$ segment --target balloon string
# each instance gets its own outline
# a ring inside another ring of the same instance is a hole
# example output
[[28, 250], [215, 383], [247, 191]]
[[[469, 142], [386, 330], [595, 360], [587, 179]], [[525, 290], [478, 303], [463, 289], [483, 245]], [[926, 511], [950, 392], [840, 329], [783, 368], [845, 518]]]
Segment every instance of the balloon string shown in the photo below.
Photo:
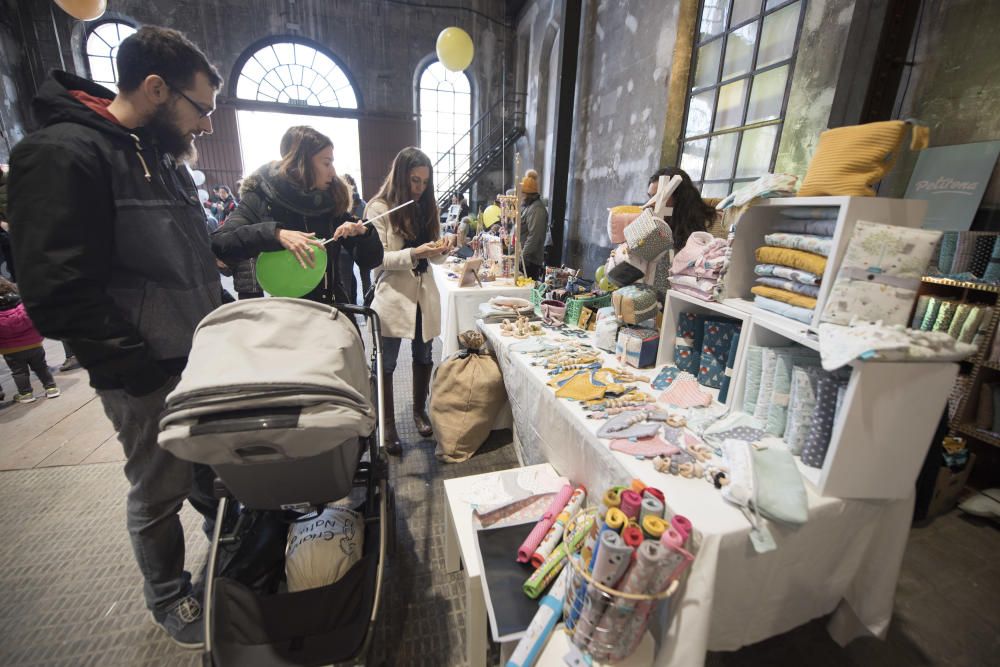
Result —
[[[366, 227], [371, 227], [373, 222], [407, 206], [416, 202], [414, 200], [410, 200], [377, 216], [368, 220], [363, 223]], [[324, 246], [334, 240], [333, 238], [324, 240], [322, 244]]]

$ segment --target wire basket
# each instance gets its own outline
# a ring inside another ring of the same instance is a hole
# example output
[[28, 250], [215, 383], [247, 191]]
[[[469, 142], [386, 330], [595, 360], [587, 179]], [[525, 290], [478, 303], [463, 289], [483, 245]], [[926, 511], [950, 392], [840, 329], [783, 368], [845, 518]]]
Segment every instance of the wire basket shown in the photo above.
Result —
[[[570, 572], [564, 604], [564, 624], [573, 644], [594, 660], [610, 664], [621, 662], [630, 656], [638, 647], [647, 628], [650, 618], [660, 603], [674, 595], [679, 585], [678, 579], [665, 581], [662, 591], [652, 594], [629, 593], [605, 586], [595, 580], [588, 571], [581, 554], [577, 552], [569, 555]], [[570, 527], [588, 516], [597, 517], [598, 508], [592, 507], [581, 511], [570, 522]]]
[[611, 294], [604, 295], [585, 298], [571, 298], [566, 301], [566, 309], [564, 319], [565, 323], [571, 326], [577, 326], [582, 309], [586, 307], [596, 312], [600, 308], [610, 306], [612, 302]]

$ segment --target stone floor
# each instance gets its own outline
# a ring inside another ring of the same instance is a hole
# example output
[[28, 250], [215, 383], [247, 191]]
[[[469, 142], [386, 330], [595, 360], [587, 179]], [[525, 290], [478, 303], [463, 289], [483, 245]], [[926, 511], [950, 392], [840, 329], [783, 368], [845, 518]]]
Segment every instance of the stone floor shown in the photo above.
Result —
[[[10, 405], [13, 387], [5, 367], [0, 376], [8, 401], [0, 406], [0, 600], [0, 665], [200, 665], [197, 654], [178, 649], [149, 622], [142, 600], [141, 584], [124, 529], [125, 481], [120, 470], [121, 452], [82, 371], [56, 375], [64, 396], [27, 405]], [[861, 640], [842, 650], [828, 638], [821, 618], [786, 634], [735, 652], [710, 654], [709, 666], [749, 665], [935, 665], [976, 666], [1000, 663], [1000, 528], [955, 512], [912, 530], [897, 593], [896, 612], [887, 641]], [[388, 665], [458, 666], [464, 664], [464, 586], [462, 574], [443, 571], [443, 479], [516, 466], [508, 432], [501, 432], [471, 460], [459, 465], [440, 464], [433, 458], [433, 441], [419, 441], [409, 418], [410, 382], [405, 346], [396, 380], [400, 429], [411, 443], [401, 459], [393, 459], [392, 480], [396, 493], [398, 550], [388, 569], [382, 618], [376, 641], [376, 659]], [[205, 558], [207, 543], [197, 527], [197, 513], [184, 508], [189, 568], [198, 569]], [[47, 345], [50, 366], [62, 363], [61, 345]]]

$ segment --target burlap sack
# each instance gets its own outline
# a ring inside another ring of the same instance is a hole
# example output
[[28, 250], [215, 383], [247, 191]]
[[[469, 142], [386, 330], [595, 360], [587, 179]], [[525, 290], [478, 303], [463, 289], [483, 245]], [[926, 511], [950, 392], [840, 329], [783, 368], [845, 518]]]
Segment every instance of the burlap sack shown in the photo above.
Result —
[[499, 413], [507, 399], [501, 371], [495, 359], [482, 348], [484, 341], [482, 335], [472, 330], [459, 334], [459, 342], [463, 349], [438, 365], [433, 376], [430, 403], [430, 417], [437, 442], [435, 457], [444, 462], [457, 463], [469, 459], [486, 440]]

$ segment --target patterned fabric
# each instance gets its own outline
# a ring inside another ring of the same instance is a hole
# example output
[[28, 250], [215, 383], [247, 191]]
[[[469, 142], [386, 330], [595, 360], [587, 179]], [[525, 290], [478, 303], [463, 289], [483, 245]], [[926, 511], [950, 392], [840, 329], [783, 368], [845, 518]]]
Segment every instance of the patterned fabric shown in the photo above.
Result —
[[751, 287], [751, 292], [756, 295], [783, 302], [795, 306], [812, 310], [816, 307], [817, 299], [785, 290], [761, 285]]
[[832, 238], [815, 235], [801, 234], [796, 234], [781, 232], [776, 232], [765, 235], [765, 244], [769, 246], [782, 247], [796, 249], [805, 251], [828, 257], [832, 248]]
[[815, 366], [819, 364], [819, 357], [812, 350], [798, 350], [788, 353], [778, 353], [772, 385], [772, 393], [770, 405], [768, 409], [766, 427], [767, 432], [778, 437], [783, 436], [787, 423], [787, 414], [790, 401], [792, 374], [793, 368], [797, 366]]
[[720, 388], [725, 374], [726, 362], [733, 339], [737, 336], [740, 329], [740, 322], [733, 320], [716, 320], [705, 320], [702, 349], [699, 364], [698, 382], [705, 386], [713, 388]]
[[727, 240], [719, 239], [706, 232], [699, 231], [691, 233], [684, 247], [675, 254], [671, 267], [671, 274], [692, 275], [698, 277], [716, 277], [722, 268], [730, 245]]
[[670, 288], [677, 292], [683, 293], [705, 301], [714, 301], [716, 296], [714, 291], [705, 291], [681, 285], [675, 285]]
[[823, 276], [792, 268], [773, 264], [757, 264], [754, 270], [756, 275], [760, 276], [780, 278], [794, 281], [805, 285], [818, 286]]
[[791, 207], [781, 209], [781, 213], [782, 217], [794, 220], [807, 220], [836, 221], [839, 214], [839, 207]]
[[715, 278], [699, 278], [695, 276], [681, 274], [677, 274], [670, 277], [669, 281], [672, 288], [682, 287], [686, 287], [702, 291], [707, 293], [711, 293], [715, 286], [717, 281]]
[[960, 338], [961, 331], [964, 324], [972, 310], [973, 306], [969, 304], [963, 303], [957, 306], [955, 313], [947, 330], [948, 335], [956, 339]]
[[922, 295], [918, 299], [915, 309], [914, 316], [911, 321], [910, 328], [916, 329], [920, 329], [924, 315], [927, 312], [928, 306], [933, 297], [926, 295]]
[[717, 209], [723, 210], [732, 207], [742, 207], [757, 199], [779, 197], [790, 197], [795, 195], [798, 176], [780, 173], [770, 173], [762, 176], [750, 183], [732, 192], [717, 205]]
[[989, 263], [987, 268], [983, 275], [983, 279], [988, 282], [995, 283], [1000, 282], [1000, 242], [994, 243], [993, 251], [990, 257]]
[[817, 368], [813, 367], [793, 366], [789, 405], [786, 420], [786, 428], [783, 438], [790, 451], [795, 455], [799, 455], [804, 445], [812, 419], [815, 405], [815, 397], [816, 381], [821, 371]]
[[759, 394], [763, 365], [763, 347], [751, 345], [747, 347], [746, 375], [744, 393], [744, 399], [743, 412], [754, 415], [756, 402]]
[[718, 402], [725, 403], [728, 398], [728, 393], [732, 376], [734, 371], [735, 362], [741, 333], [738, 329], [736, 333], [733, 337], [727, 356], [724, 375], [719, 389]]
[[819, 344], [824, 370], [831, 371], [846, 365], [857, 358], [884, 361], [954, 361], [963, 359], [974, 353], [975, 349], [972, 345], [961, 343], [944, 332], [925, 332], [908, 329], [901, 325], [889, 325], [862, 323], [851, 327], [822, 323], [819, 327]]
[[947, 274], [951, 273], [958, 242], [958, 232], [947, 232], [942, 235], [940, 242], [940, 252], [938, 258], [938, 267], [941, 273]]
[[837, 400], [840, 387], [846, 385], [846, 381], [840, 380], [831, 374], [823, 373], [818, 376], [816, 383], [816, 400], [810, 428], [801, 453], [802, 463], [815, 468], [822, 468], [830, 442], [837, 410]]
[[712, 395], [702, 390], [694, 376], [687, 373], [681, 373], [659, 397], [659, 400], [674, 406], [684, 408], [701, 406], [706, 407], [712, 403]]
[[755, 442], [760, 440], [766, 435], [760, 423], [751, 416], [742, 412], [731, 412], [706, 428], [703, 433], [704, 439], [711, 444], [719, 446], [727, 439], [734, 439], [746, 442]]
[[819, 290], [818, 286], [808, 285], [796, 281], [773, 277], [765, 277], [756, 278], [757, 284], [792, 292], [816, 299], [818, 296]]
[[674, 351], [674, 361], [678, 369], [694, 374], [699, 372], [700, 357], [704, 330], [704, 316], [688, 312], [681, 312], [678, 317]]
[[775, 377], [775, 371], [779, 350], [776, 348], [764, 348], [762, 355], [762, 366], [760, 387], [754, 409], [753, 416], [762, 423], [766, 424], [768, 412], [771, 404]]
[[961, 232], [958, 237], [955, 253], [950, 272], [948, 273], [955, 274], [962, 273], [968, 270], [972, 257], [975, 246], [975, 238], [971, 233], [965, 232]]
[[935, 322], [943, 300], [941, 300], [935, 297], [930, 297], [923, 319], [919, 328], [924, 331], [931, 331]]
[[679, 368], [672, 366], [664, 366], [650, 384], [653, 389], [661, 391], [665, 389], [670, 385], [680, 372]]
[[777, 264], [819, 275], [823, 275], [826, 265], [827, 259], [816, 254], [794, 249], [765, 246], [757, 248], [754, 255], [758, 264]]
[[847, 325], [854, 321], [882, 322], [886, 324], [907, 324], [920, 284], [920, 278], [925, 272], [941, 236], [941, 231], [905, 228], [862, 221], [858, 221], [846, 250], [821, 318], [825, 322]]
[[982, 323], [987, 309], [982, 307], [974, 306], [966, 319], [958, 336], [958, 341], [971, 344]]
[[[780, 232], [800, 234], [807, 234], [825, 237], [832, 237], [836, 230], [836, 217], [838, 209], [834, 209], [834, 218], [830, 219], [817, 220], [797, 219], [783, 219], [776, 222], [773, 227], [775, 232]], [[781, 214], [785, 215], [788, 209]]]
[[803, 308], [757, 295], [754, 300], [754, 305], [760, 308], [798, 321], [810, 325], [813, 319], [814, 311], [810, 309]]
[[[978, 327], [975, 331], [972, 338], [971, 343], [978, 348], [983, 345], [984, 339], [989, 333], [989, 328], [993, 315], [993, 307], [982, 307], [982, 315]], [[963, 337], [967, 333], [963, 326]]]
[[655, 435], [653, 437], [633, 440], [627, 439], [621, 439], [611, 440], [610, 449], [628, 454], [632, 456], [647, 458], [652, 458], [656, 456], [671, 456], [682, 451], [672, 442], [666, 441], [659, 436]]
[[991, 255], [992, 255], [997, 236], [992, 234], [984, 234], [976, 237], [976, 241], [969, 267], [969, 271], [978, 277], [982, 278], [988, 268]]
[[932, 329], [934, 331], [940, 331], [947, 332], [957, 309], [957, 302], [951, 301], [943, 301]]

